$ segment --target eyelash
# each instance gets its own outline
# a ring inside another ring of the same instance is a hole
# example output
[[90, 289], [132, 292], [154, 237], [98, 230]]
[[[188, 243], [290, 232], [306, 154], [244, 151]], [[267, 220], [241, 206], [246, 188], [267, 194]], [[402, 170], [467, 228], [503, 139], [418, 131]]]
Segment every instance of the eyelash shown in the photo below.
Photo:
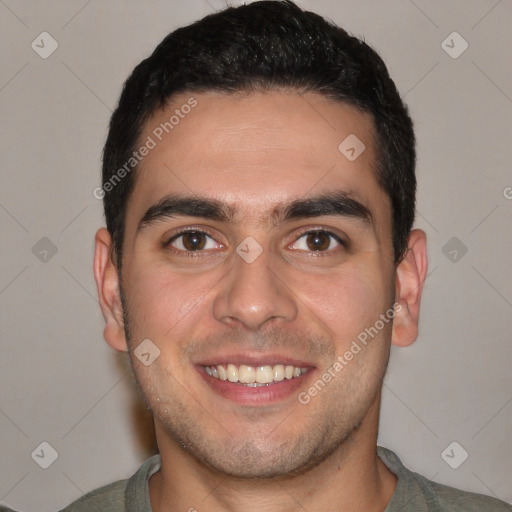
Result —
[[[340, 244], [343, 248], [348, 249], [348, 243], [339, 236], [326, 228], [318, 227], [316, 228], [309, 228], [305, 230], [300, 232], [295, 239], [293, 243], [295, 244], [298, 240], [306, 235], [314, 233], [321, 233], [327, 235], [333, 239]], [[325, 251], [308, 251], [316, 257], [320, 257], [325, 256], [334, 251], [333, 249], [329, 249]]]
[[204, 250], [196, 251], [185, 251], [172, 247], [172, 242], [173, 242], [183, 235], [191, 232], [206, 235], [215, 240], [214, 235], [203, 228], [187, 227], [189, 228], [184, 229], [173, 235], [163, 244], [164, 248], [168, 249], [175, 254], [182, 256], [194, 258], [200, 257], [201, 253], [209, 252]]
[[[196, 258], [201, 256], [199, 254], [208, 252], [208, 250], [188, 251], [184, 251], [180, 249], [176, 249], [172, 247], [172, 243], [183, 235], [191, 232], [206, 235], [215, 240], [214, 236], [209, 232], [203, 228], [199, 228], [189, 227], [189, 228], [181, 230], [170, 238], [163, 244], [164, 248], [168, 248], [172, 252], [181, 256]], [[348, 243], [336, 234], [324, 228], [319, 227], [317, 228], [309, 228], [299, 233], [293, 242], [293, 244], [306, 235], [314, 233], [321, 233], [330, 236], [343, 247], [348, 249]], [[317, 257], [323, 256], [327, 253], [333, 253], [332, 248], [325, 251], [309, 251]]]

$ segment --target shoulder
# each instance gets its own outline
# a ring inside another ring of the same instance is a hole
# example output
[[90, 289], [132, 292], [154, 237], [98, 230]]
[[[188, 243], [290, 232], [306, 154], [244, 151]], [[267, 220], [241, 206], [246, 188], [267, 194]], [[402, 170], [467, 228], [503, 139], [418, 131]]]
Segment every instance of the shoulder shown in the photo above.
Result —
[[65, 508], [60, 512], [85, 512], [93, 510], [107, 510], [110, 512], [126, 512], [125, 501], [126, 489], [128, 480], [123, 480], [104, 486], [85, 495]]
[[85, 495], [59, 512], [89, 512], [93, 511], [118, 512], [151, 512], [151, 506], [149, 492], [149, 480], [152, 475], [160, 469], [160, 459], [159, 455], [155, 455], [144, 462], [133, 476], [127, 480], [121, 480], [100, 488]]
[[417, 473], [411, 471], [406, 468], [395, 453], [379, 446], [377, 450], [379, 457], [384, 463], [399, 479], [393, 496], [385, 512], [394, 512], [406, 510], [412, 510], [418, 512], [512, 512], [512, 505], [491, 497], [461, 490], [434, 482]]
[[464, 491], [430, 481], [426, 479], [436, 497], [439, 504], [439, 510], [445, 512], [512, 512], [512, 506], [502, 501], [492, 497], [480, 494]]

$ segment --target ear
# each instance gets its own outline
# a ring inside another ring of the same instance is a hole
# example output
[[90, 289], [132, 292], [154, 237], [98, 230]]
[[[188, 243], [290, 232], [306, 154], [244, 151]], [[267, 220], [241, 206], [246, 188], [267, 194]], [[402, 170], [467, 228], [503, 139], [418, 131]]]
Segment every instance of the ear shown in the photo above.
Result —
[[397, 267], [396, 276], [396, 298], [395, 315], [393, 321], [392, 344], [403, 347], [411, 345], [417, 338], [421, 295], [427, 272], [426, 234], [422, 230], [416, 229], [410, 233], [407, 252]]
[[112, 239], [109, 232], [104, 227], [97, 231], [95, 238], [94, 275], [96, 281], [99, 299], [99, 303], [105, 320], [104, 337], [108, 344], [115, 349], [119, 351], [128, 351], [125, 334], [122, 305], [120, 294], [119, 278], [116, 264], [112, 261], [113, 247]]

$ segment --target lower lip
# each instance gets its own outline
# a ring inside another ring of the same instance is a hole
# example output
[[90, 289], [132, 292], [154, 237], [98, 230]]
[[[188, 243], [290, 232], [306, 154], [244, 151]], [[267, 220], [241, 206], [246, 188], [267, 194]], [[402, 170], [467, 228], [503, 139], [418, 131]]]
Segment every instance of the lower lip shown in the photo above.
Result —
[[281, 401], [297, 393], [299, 388], [304, 386], [307, 378], [309, 379], [314, 370], [312, 369], [299, 377], [271, 383], [263, 386], [251, 387], [237, 383], [233, 383], [227, 380], [221, 380], [208, 375], [203, 366], [197, 366], [197, 370], [212, 390], [223, 397], [240, 404], [249, 405], [267, 405]]

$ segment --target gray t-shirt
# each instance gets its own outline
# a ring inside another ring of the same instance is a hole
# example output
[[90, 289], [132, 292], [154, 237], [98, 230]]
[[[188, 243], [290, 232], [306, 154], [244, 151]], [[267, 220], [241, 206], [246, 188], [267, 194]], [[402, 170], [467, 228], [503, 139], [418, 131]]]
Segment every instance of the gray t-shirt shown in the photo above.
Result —
[[[398, 480], [394, 494], [385, 512], [512, 512], [512, 506], [504, 502], [491, 497], [459, 490], [433, 482], [418, 474], [410, 471], [403, 465], [397, 455], [385, 448], [377, 447], [377, 453], [386, 466], [397, 476]], [[130, 479], [117, 482], [101, 488], [86, 495], [64, 509], [60, 512], [152, 512], [149, 494], [148, 482], [151, 476], [160, 469], [160, 455], [155, 455], [146, 461]]]

